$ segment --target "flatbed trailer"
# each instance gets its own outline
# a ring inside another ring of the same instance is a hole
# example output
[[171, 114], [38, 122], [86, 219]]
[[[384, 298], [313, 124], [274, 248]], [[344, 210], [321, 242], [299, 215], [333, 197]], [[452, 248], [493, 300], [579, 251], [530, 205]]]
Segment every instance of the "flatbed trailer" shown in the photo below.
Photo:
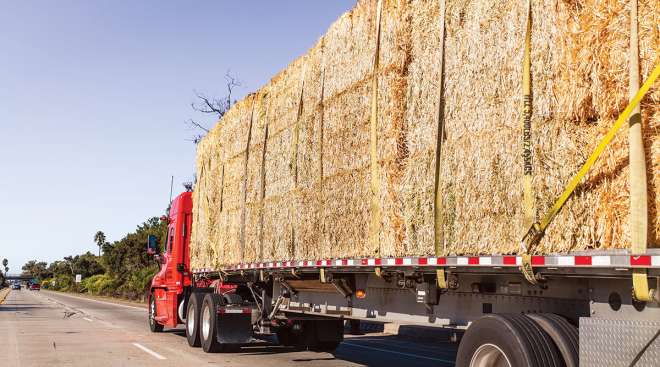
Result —
[[[273, 294], [288, 294], [279, 304], [278, 311], [287, 315], [303, 315], [384, 322], [410, 322], [463, 329], [486, 315], [509, 314], [542, 315], [547, 314], [560, 315], [576, 327], [581, 338], [577, 345], [578, 359], [585, 365], [602, 365], [606, 361], [612, 365], [628, 365], [642, 349], [660, 329], [660, 310], [657, 304], [638, 302], [632, 297], [632, 269], [647, 269], [650, 279], [660, 280], [660, 251], [651, 250], [645, 255], [636, 256], [621, 252], [595, 252], [532, 257], [532, 264], [543, 281], [542, 285], [532, 285], [520, 274], [521, 256], [468, 256], [373, 258], [279, 261], [239, 264], [219, 270], [197, 269], [194, 277], [201, 279], [222, 279], [231, 283], [256, 282], [262, 279], [273, 279]], [[660, 342], [653, 345], [654, 350], [647, 350], [645, 359], [652, 365], [660, 360]], [[440, 269], [446, 275], [447, 289], [438, 288], [437, 275]], [[638, 346], [630, 342], [631, 335], [638, 341]], [[608, 350], [603, 345], [621, 345]]]
[[[163, 253], [158, 256], [162, 265], [152, 284], [149, 302], [151, 331], [184, 324], [190, 346], [202, 346], [206, 352], [222, 351], [267, 335], [276, 335], [279, 343], [296, 348], [331, 351], [341, 343], [346, 324], [356, 328], [360, 321], [412, 323], [463, 330], [456, 362], [458, 366], [656, 366], [660, 360], [660, 312], [658, 290], [660, 286], [660, 249], [650, 249], [644, 254], [631, 254], [625, 251], [603, 252], [593, 251], [577, 253], [533, 256], [531, 260], [538, 283], [529, 283], [521, 271], [523, 258], [515, 255], [394, 257], [288, 260], [238, 264], [217, 269], [190, 269], [189, 246], [192, 215], [191, 192], [185, 192], [174, 200], [168, 221], [168, 242]], [[636, 300], [633, 295], [633, 273], [641, 269], [646, 272], [653, 298], [646, 302]], [[149, 246], [152, 253], [158, 246], [151, 238]]]

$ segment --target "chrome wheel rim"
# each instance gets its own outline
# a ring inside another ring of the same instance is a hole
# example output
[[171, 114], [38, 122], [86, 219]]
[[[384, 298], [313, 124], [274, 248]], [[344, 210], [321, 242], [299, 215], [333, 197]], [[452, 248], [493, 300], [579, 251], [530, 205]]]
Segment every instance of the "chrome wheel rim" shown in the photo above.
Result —
[[190, 307], [188, 311], [188, 314], [186, 319], [187, 329], [188, 335], [192, 336], [194, 333], [194, 329], [195, 311], [194, 307]]
[[202, 335], [204, 340], [208, 340], [210, 334], [211, 324], [211, 317], [209, 308], [205, 305], [202, 316]]
[[151, 304], [149, 310], [149, 322], [152, 324], [156, 323], [155, 322], [155, 301], [152, 297]]
[[470, 363], [470, 367], [512, 367], [511, 363], [505, 353], [497, 346], [493, 344], [488, 343], [480, 346], [475, 352], [472, 357]]

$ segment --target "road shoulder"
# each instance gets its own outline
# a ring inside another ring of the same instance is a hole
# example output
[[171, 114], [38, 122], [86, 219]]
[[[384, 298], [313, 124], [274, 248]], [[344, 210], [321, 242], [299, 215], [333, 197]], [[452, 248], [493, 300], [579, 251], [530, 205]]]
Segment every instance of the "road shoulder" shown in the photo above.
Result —
[[89, 300], [106, 303], [110, 303], [118, 305], [128, 306], [136, 308], [146, 308], [146, 304], [144, 303], [130, 301], [111, 297], [90, 295], [88, 294], [75, 293], [55, 291], [51, 290], [43, 290], [41, 291], [47, 294], [51, 293], [68, 297], [84, 299]]

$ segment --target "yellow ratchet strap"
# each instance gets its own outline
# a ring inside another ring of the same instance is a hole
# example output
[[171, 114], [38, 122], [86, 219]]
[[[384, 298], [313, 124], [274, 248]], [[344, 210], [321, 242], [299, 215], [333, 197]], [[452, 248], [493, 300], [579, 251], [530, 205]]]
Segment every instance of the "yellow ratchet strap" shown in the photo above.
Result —
[[369, 229], [369, 242], [372, 251], [380, 254], [380, 235], [381, 221], [380, 188], [378, 154], [377, 148], [378, 140], [378, 86], [379, 58], [381, 35], [381, 24], [382, 0], [379, 0], [377, 4], [376, 25], [376, 42], [374, 54], [372, 84], [371, 110], [370, 121], [370, 172], [371, 178], [370, 182], [371, 204], [371, 217]]
[[[444, 251], [444, 221], [443, 202], [440, 172], [441, 174], [442, 144], [444, 137], [444, 59], [445, 17], [446, 7], [445, 0], [440, 0], [440, 25], [441, 29], [440, 36], [440, 79], [437, 116], [437, 126], [435, 166], [434, 209], [434, 244], [435, 256], [440, 256]], [[444, 267], [436, 270], [437, 280], [437, 287], [441, 289], [447, 289]]]
[[[535, 219], [534, 204], [534, 195], [532, 183], [532, 175], [533, 171], [532, 160], [532, 99], [531, 76], [531, 41], [532, 23], [531, 0], [527, 4], [527, 11], [526, 32], [524, 42], [524, 50], [522, 66], [522, 87], [523, 97], [522, 114], [523, 118], [522, 122], [523, 138], [523, 179], [522, 183], [523, 193], [522, 209], [523, 213], [523, 228], [528, 228], [533, 224]], [[521, 270], [526, 279], [532, 284], [537, 284], [537, 280], [531, 264], [531, 257], [525, 252], [522, 256], [522, 263]]]
[[[647, 185], [645, 154], [643, 144], [641, 111], [639, 105], [633, 110], [629, 122], [629, 156], [630, 214], [631, 254], [643, 254], [647, 252], [648, 208]], [[632, 0], [630, 13], [630, 49], [629, 91], [631, 99], [639, 86], [639, 54], [637, 0]], [[632, 279], [633, 283], [633, 297], [638, 300], [647, 302], [652, 300], [653, 296], [649, 289], [646, 269], [633, 269]]]
[[524, 42], [523, 69], [522, 75], [523, 97], [523, 104], [522, 108], [523, 116], [523, 227], [526, 228], [530, 226], [534, 223], [534, 196], [532, 184], [532, 119], [532, 102], [531, 79], [531, 14], [531, 0], [528, 3], [526, 33]]
[[554, 204], [545, 215], [540, 222], [534, 223], [528, 230], [521, 242], [521, 246], [525, 254], [533, 253], [531, 252], [543, 236], [546, 229], [571, 195], [579, 183], [588, 172], [621, 127], [628, 119], [634, 108], [638, 105], [660, 74], [660, 64], [657, 64], [654, 68], [649, 77], [631, 100], [622, 113], [621, 113], [612, 127], [603, 138], [575, 176], [571, 180]]

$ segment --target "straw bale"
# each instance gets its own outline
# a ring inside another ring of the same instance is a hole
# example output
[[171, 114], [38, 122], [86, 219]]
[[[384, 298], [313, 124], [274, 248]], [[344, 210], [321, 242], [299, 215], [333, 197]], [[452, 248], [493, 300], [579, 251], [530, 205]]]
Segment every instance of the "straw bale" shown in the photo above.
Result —
[[[376, 1], [363, 0], [334, 23], [316, 45], [271, 79], [265, 87], [236, 104], [198, 145], [192, 251], [195, 267], [216, 266], [246, 261], [363, 256], [425, 255], [434, 253], [434, 211], [435, 158], [441, 78], [439, 6], [438, 1], [390, 0], [383, 2], [378, 94], [377, 149], [380, 217], [379, 248], [369, 248], [368, 238], [371, 209], [370, 107], [375, 37]], [[442, 254], [518, 253], [522, 232], [522, 167], [521, 66], [526, 15], [525, 2], [458, 1], [447, 1], [444, 73], [444, 131], [439, 180], [443, 201]], [[629, 17], [627, 0], [558, 0], [532, 3], [533, 179], [537, 217], [543, 216], [627, 103]], [[629, 242], [627, 132], [624, 127], [554, 221], [537, 251], [547, 253], [600, 249], [627, 248]], [[649, 246], [658, 247], [660, 223], [660, 90], [655, 86], [642, 102], [644, 145], [647, 155], [649, 192]], [[660, 37], [658, 1], [640, 0], [639, 13], [641, 73], [644, 80], [659, 60]], [[241, 217], [244, 221], [245, 249], [240, 257]], [[254, 105], [249, 144], [247, 138]]]

